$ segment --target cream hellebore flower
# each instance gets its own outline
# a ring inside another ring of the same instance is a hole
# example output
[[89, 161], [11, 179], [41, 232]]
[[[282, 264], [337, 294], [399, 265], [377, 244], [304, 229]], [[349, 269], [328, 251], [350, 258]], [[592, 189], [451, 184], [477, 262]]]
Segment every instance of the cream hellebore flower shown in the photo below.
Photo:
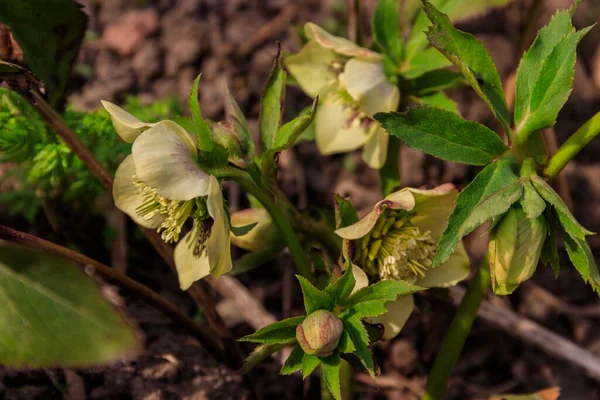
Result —
[[[113, 196], [116, 206], [143, 227], [157, 229], [165, 242], [177, 242], [174, 255], [181, 288], [185, 290], [194, 282], [210, 274], [218, 276], [231, 270], [232, 266], [230, 251], [229, 223], [226, 214], [220, 185], [217, 179], [201, 170], [197, 162], [197, 150], [195, 138], [174, 122], [166, 120], [153, 124], [145, 123], [113, 104], [103, 101], [103, 105], [110, 114], [116, 131], [123, 140], [132, 144], [132, 154], [126, 157], [116, 171], [113, 189]], [[182, 228], [188, 218], [193, 218], [193, 229], [179, 241]]]
[[[345, 257], [352, 261], [354, 274], [357, 282], [355, 290], [382, 279], [401, 280], [426, 288], [451, 286], [466, 278], [469, 272], [469, 261], [462, 243], [458, 245], [455, 252], [445, 263], [434, 269], [432, 265], [438, 241], [447, 224], [447, 219], [453, 209], [457, 191], [452, 184], [445, 184], [431, 190], [423, 190], [406, 188], [391, 194], [376, 204], [371, 212], [354, 224], [334, 231], [344, 239], [343, 249]], [[396, 336], [400, 331], [413, 311], [414, 303], [412, 295], [404, 295], [386, 306], [388, 311], [383, 315], [369, 320], [369, 322], [382, 324], [384, 328], [383, 340], [388, 340]]]
[[319, 108], [315, 118], [315, 133], [317, 145], [321, 153], [326, 155], [335, 153], [350, 152], [364, 145], [363, 158], [370, 167], [378, 169], [385, 164], [389, 134], [370, 117], [377, 112], [396, 111], [401, 97], [398, 88], [389, 81], [385, 73], [381, 55], [358, 45], [346, 39], [333, 36], [313, 23], [306, 23], [305, 33], [309, 41], [299, 53], [286, 57], [285, 63], [288, 70], [305, 92], [312, 97], [320, 96]]

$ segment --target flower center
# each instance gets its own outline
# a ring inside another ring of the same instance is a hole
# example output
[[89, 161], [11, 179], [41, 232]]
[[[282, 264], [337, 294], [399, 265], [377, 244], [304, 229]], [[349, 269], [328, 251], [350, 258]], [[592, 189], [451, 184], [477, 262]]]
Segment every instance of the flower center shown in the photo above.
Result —
[[384, 280], [403, 280], [413, 283], [419, 278], [424, 276], [426, 272], [432, 265], [436, 247], [429, 231], [423, 232], [411, 222], [414, 213], [403, 210], [395, 210], [387, 208], [380, 216], [372, 230], [364, 237], [356, 241], [356, 253], [353, 261], [363, 268], [368, 275], [372, 278]]
[[136, 189], [136, 193], [142, 197], [142, 204], [135, 209], [138, 215], [148, 220], [152, 219], [155, 215], [160, 215], [165, 218], [157, 230], [165, 242], [177, 242], [183, 226], [187, 219], [191, 214], [194, 208], [196, 202], [193, 200], [184, 201], [170, 200], [158, 195], [156, 189], [139, 180], [138, 176], [132, 175], [133, 182]]

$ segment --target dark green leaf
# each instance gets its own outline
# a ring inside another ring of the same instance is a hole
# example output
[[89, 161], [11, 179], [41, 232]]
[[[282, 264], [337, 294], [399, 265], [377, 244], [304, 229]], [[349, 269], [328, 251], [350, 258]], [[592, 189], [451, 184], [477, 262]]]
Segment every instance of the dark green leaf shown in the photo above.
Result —
[[418, 78], [428, 73], [451, 65], [451, 63], [444, 55], [434, 48], [429, 48], [420, 52], [410, 59], [409, 63], [403, 68], [400, 71], [404, 78], [410, 80]]
[[348, 332], [350, 338], [356, 349], [353, 354], [359, 358], [362, 364], [369, 373], [374, 377], [374, 369], [375, 367], [372, 354], [369, 348], [369, 337], [361, 320], [355, 317], [351, 317], [343, 320], [344, 327], [344, 331]]
[[536, 175], [532, 175], [530, 180], [540, 196], [550, 204], [551, 204], [557, 213], [559, 221], [561, 225], [569, 235], [581, 239], [585, 239], [585, 236], [593, 234], [594, 233], [584, 228], [574, 217], [567, 206], [557, 193], [541, 178]]
[[50, 105], [54, 107], [60, 106], [71, 73], [72, 67], [80, 48], [87, 25], [87, 18], [80, 5], [72, 0], [23, 0], [19, 1], [0, 1], [0, 21], [8, 26], [15, 39], [23, 51], [24, 60], [34, 74], [38, 76], [44, 83]]
[[448, 70], [441, 69], [439, 70], [431, 71], [411, 81], [410, 82], [410, 90], [415, 96], [420, 97], [426, 95], [435, 93], [441, 90], [451, 89], [459, 86], [464, 81], [461, 74]]
[[[571, 91], [575, 72], [576, 52], [576, 45], [591, 28], [591, 26], [580, 31], [569, 33], [560, 40], [545, 59], [529, 61], [533, 64], [530, 68], [537, 72], [536, 80], [531, 89], [530, 99], [525, 98], [520, 101], [522, 109], [519, 110], [519, 119], [515, 118], [516, 124], [516, 131], [520, 142], [524, 142], [530, 133], [554, 125], [558, 113], [566, 101]], [[521, 84], [526, 86], [529, 82]], [[538, 65], [541, 60], [542, 64]]]
[[283, 67], [281, 50], [279, 50], [277, 55], [269, 78], [262, 95], [260, 108], [259, 123], [260, 140], [263, 153], [274, 147], [277, 134], [281, 124], [285, 91], [286, 73]]
[[299, 280], [302, 290], [305, 308], [307, 315], [309, 315], [313, 312], [319, 310], [326, 310], [330, 311], [333, 309], [334, 305], [333, 301], [330, 296], [326, 293], [319, 290], [315, 287], [306, 279], [301, 276], [297, 276], [298, 281]]
[[302, 369], [302, 364], [303, 358], [305, 354], [299, 344], [296, 344], [292, 351], [290, 355], [285, 362], [280, 371], [280, 375], [289, 375], [293, 373]]
[[323, 377], [328, 389], [334, 398], [336, 400], [341, 400], [340, 373], [340, 357], [339, 353], [335, 353], [330, 356], [321, 359], [321, 368]]
[[562, 235], [569, 258], [583, 278], [584, 282], [589, 283], [596, 292], [600, 295], [600, 274], [593, 254], [587, 242], [583, 239], [571, 236], [571, 235], [563, 229]]
[[105, 301], [97, 285], [69, 261], [50, 255], [17, 247], [2, 246], [0, 250], [0, 350], [0, 363], [11, 368], [87, 367], [112, 362], [133, 355], [141, 350], [138, 335], [110, 303]]
[[359, 220], [358, 216], [351, 202], [337, 194], [334, 194], [335, 206], [335, 210], [336, 228], [340, 228], [345, 227], [351, 225], [355, 223]]
[[397, 296], [409, 294], [427, 289], [402, 281], [385, 280], [365, 287], [353, 294], [344, 305], [350, 307], [351, 307], [363, 302], [378, 301], [390, 302], [395, 300]]
[[[249, 372], [257, 365], [265, 359], [274, 353], [280, 350], [287, 345], [283, 344], [264, 344], [255, 348], [253, 352], [244, 360], [243, 366], [239, 373], [245, 374]], [[282, 372], [285, 367], [285, 363], [282, 369]], [[291, 354], [288, 359], [288, 361], [291, 357]], [[298, 344], [297, 347], [301, 347]]]
[[373, 16], [372, 27], [375, 43], [387, 54], [394, 60], [400, 60], [402, 53], [402, 35], [399, 24], [399, 0], [379, 0], [375, 9]]
[[416, 103], [426, 106], [439, 108], [444, 110], [449, 111], [455, 114], [460, 115], [457, 103], [453, 100], [448, 97], [444, 92], [438, 92], [433, 94], [428, 95], [418, 98], [413, 98]]
[[333, 283], [330, 283], [324, 290], [331, 298], [335, 304], [339, 304], [343, 303], [347, 300], [355, 286], [355, 280], [354, 276], [352, 272], [352, 268], [346, 268], [346, 270], [342, 276], [338, 280]]
[[469, 185], [458, 194], [455, 204], [455, 208], [449, 218], [447, 227], [440, 239], [434, 262], [434, 266], [439, 266], [450, 257], [459, 241], [462, 237], [471, 232], [464, 228], [465, 223], [478, 205], [498, 191], [516, 182], [518, 178], [515, 171], [516, 167], [515, 162], [509, 159], [501, 159], [483, 169]]
[[501, 123], [507, 133], [510, 133], [510, 118], [500, 79], [492, 59], [484, 46], [472, 35], [454, 28], [447, 16], [434, 7], [429, 1], [424, 0], [424, 9], [433, 24], [427, 32], [427, 36], [431, 44], [440, 51], [461, 70], [467, 81], [486, 103]]
[[313, 355], [304, 354], [302, 361], [302, 371], [303, 379], [304, 379], [311, 374], [318, 365], [319, 365], [320, 361], [318, 357]]
[[349, 333], [344, 330], [340, 339], [340, 341], [338, 345], [338, 351], [343, 354], [346, 353], [353, 353], [356, 349], [351, 339]]
[[188, 100], [188, 102], [196, 128], [196, 131], [198, 139], [198, 148], [203, 152], [211, 152], [213, 149], [213, 142], [210, 127], [207, 121], [203, 118], [201, 113], [198, 95], [198, 89], [201, 75], [200, 73], [194, 81]]
[[379, 121], [384, 129], [394, 136], [398, 137], [410, 147], [449, 161], [458, 162], [474, 165], [487, 165], [495, 158], [506, 152], [507, 148], [499, 136], [485, 126], [472, 121], [467, 121], [452, 112], [435, 108], [423, 107], [409, 110], [405, 113], [392, 112], [375, 114], [374, 118]]
[[296, 326], [303, 322], [306, 317], [304, 316], [300, 316], [282, 320], [266, 326], [260, 329], [254, 333], [243, 337], [237, 340], [244, 342], [249, 342], [269, 344], [290, 344], [296, 341]]
[[546, 221], [548, 225], [548, 236], [545, 241], [542, 250], [540, 258], [541, 262], [547, 266], [551, 266], [554, 273], [555, 277], [558, 277], [560, 265], [557, 245], [556, 242], [556, 236], [555, 229], [554, 218], [550, 209], [546, 209], [544, 213]]
[[255, 222], [244, 226], [237, 227], [233, 226], [230, 227], [231, 232], [236, 236], [242, 236], [246, 234], [252, 230], [258, 223], [259, 222]]
[[390, 137], [388, 143], [386, 160], [383, 166], [379, 171], [381, 190], [384, 198], [399, 188], [401, 182], [400, 171], [400, 151], [401, 141], [395, 137]]

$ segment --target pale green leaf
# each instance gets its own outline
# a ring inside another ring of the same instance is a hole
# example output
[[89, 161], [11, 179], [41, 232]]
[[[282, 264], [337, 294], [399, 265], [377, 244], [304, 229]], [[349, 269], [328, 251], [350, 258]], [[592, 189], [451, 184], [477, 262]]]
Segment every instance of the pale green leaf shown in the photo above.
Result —
[[269, 344], [290, 344], [296, 342], [296, 326], [303, 322], [306, 317], [304, 316], [299, 316], [282, 320], [266, 326], [260, 329], [254, 333], [243, 337], [237, 340], [244, 342], [249, 342]]
[[277, 55], [269, 78], [262, 95], [260, 107], [259, 124], [260, 141], [263, 152], [274, 147], [277, 133], [280, 128], [281, 124], [285, 91], [286, 73], [282, 64], [281, 49]]
[[422, 105], [426, 106], [439, 108], [453, 113], [459, 115], [460, 113], [458, 108], [458, 104], [453, 100], [449, 98], [446, 94], [440, 91], [435, 93], [423, 96], [419, 98], [415, 98], [415, 102]]
[[242, 226], [237, 227], [235, 226], [231, 226], [230, 229], [233, 234], [238, 237], [246, 234], [252, 230], [258, 223], [259, 222], [255, 222], [250, 224]]
[[449, 218], [447, 227], [440, 239], [434, 262], [435, 267], [440, 265], [449, 258], [461, 238], [470, 233], [465, 227], [465, 223], [469, 218], [475, 208], [482, 202], [498, 191], [510, 185], [515, 183], [518, 179], [515, 162], [509, 159], [501, 159], [483, 169], [469, 185], [458, 194], [455, 204], [455, 208]]
[[520, 202], [528, 218], [532, 219], [536, 218], [543, 213], [546, 207], [546, 204], [544, 200], [538, 193], [533, 186], [529, 179], [525, 179], [523, 182], [523, 195]]
[[105, 300], [96, 284], [69, 261], [50, 255], [18, 247], [1, 246], [0, 254], [0, 363], [11, 368], [23, 369], [65, 367], [88, 367], [112, 362], [135, 355], [141, 350], [140, 337], [111, 304]]
[[383, 128], [392, 135], [398, 137], [410, 147], [449, 161], [458, 162], [474, 165], [486, 165], [508, 150], [498, 135], [485, 126], [473, 121], [467, 121], [452, 112], [436, 108], [422, 107], [413, 109], [405, 113], [392, 112], [375, 114], [374, 118], [379, 121]]

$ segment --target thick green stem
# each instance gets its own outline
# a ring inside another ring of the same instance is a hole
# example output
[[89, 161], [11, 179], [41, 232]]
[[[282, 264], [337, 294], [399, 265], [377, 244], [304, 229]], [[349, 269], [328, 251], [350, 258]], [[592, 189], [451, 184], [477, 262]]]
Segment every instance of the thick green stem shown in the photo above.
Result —
[[600, 111], [581, 127], [561, 146], [553, 157], [549, 161], [544, 171], [545, 176], [551, 179], [557, 176], [560, 171], [592, 140], [600, 133]]
[[487, 254], [476, 274], [470, 283], [467, 291], [459, 306], [443, 341], [439, 352], [435, 360], [429, 375], [425, 394], [421, 400], [443, 400], [452, 371], [460, 355], [467, 337], [470, 331], [477, 314], [478, 309], [486, 294], [490, 286], [490, 279], [489, 260]]
[[295, 218], [287, 212], [287, 207], [281, 201], [277, 202], [277, 198], [274, 199], [268, 191], [259, 187], [248, 173], [242, 170], [233, 167], [210, 171], [216, 176], [227, 177], [235, 181], [256, 197], [256, 198], [269, 213], [281, 233], [300, 274], [311, 282], [314, 282], [314, 277], [311, 270], [310, 262], [296, 234], [292, 225], [292, 220]]

